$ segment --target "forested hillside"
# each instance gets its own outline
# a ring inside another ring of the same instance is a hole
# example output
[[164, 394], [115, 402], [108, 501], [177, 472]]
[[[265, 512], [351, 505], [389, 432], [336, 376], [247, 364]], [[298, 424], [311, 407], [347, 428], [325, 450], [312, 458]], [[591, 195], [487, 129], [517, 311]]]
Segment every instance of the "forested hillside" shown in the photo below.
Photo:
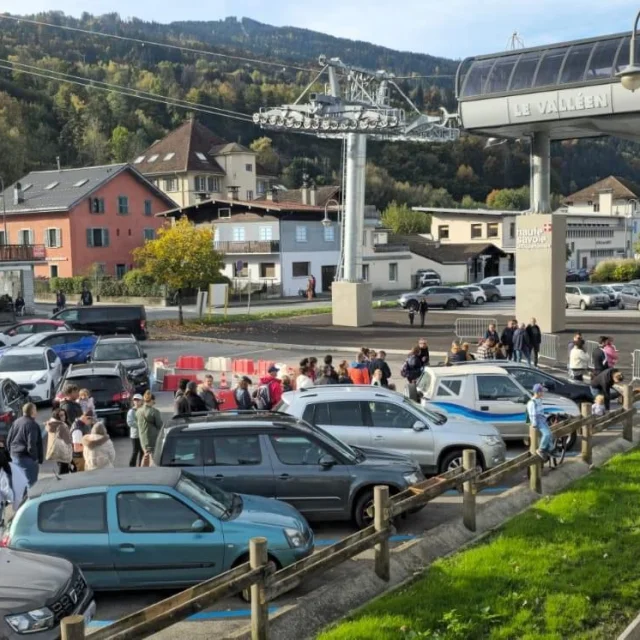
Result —
[[[8, 183], [31, 169], [55, 167], [57, 155], [64, 167], [129, 160], [184, 119], [188, 113], [182, 108], [30, 75], [7, 67], [7, 60], [74, 75], [81, 84], [85, 78], [252, 115], [260, 106], [292, 102], [313, 77], [306, 69], [318, 69], [317, 58], [320, 53], [371, 69], [385, 68], [401, 76], [421, 76], [399, 80], [401, 87], [422, 110], [433, 110], [443, 105], [454, 110], [453, 79], [457, 62], [422, 54], [406, 53], [296, 28], [267, 26], [249, 19], [163, 24], [122, 20], [115, 14], [95, 17], [85, 13], [79, 20], [55, 12], [31, 17], [40, 21], [273, 62], [271, 66], [234, 58], [211, 56], [6, 20], [0, 20], [0, 174]], [[484, 201], [492, 189], [525, 185], [529, 179], [528, 147], [514, 142], [485, 150], [485, 140], [465, 136], [455, 145], [370, 143], [369, 202], [382, 206], [393, 199], [411, 204], [448, 204], [455, 201]], [[284, 183], [297, 187], [304, 171], [311, 173], [319, 183], [334, 182], [339, 176], [340, 149], [337, 141], [323, 141], [307, 136], [266, 133], [251, 124], [219, 116], [198, 113], [199, 119], [221, 136], [247, 144], [268, 134], [273, 144], [261, 139], [257, 146], [269, 165], [282, 172]], [[637, 180], [640, 175], [636, 144], [612, 140], [557, 144], [553, 149], [553, 191], [566, 194], [612, 173]]]

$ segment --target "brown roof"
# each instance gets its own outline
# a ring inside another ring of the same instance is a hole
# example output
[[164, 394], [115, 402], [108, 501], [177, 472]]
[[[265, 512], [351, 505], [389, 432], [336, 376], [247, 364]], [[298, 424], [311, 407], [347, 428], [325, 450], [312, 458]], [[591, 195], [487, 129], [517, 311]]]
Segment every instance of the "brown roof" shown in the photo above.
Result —
[[[210, 152], [211, 148], [224, 146], [230, 144], [194, 119], [189, 119], [176, 129], [160, 140], [151, 145], [139, 158], [143, 159], [139, 162], [133, 162], [136, 169], [146, 175], [191, 171], [201, 171], [225, 176], [225, 171], [217, 162]], [[204, 160], [199, 155], [204, 156]]]
[[629, 180], [620, 177], [610, 176], [593, 184], [565, 198], [564, 203], [569, 204], [579, 202], [597, 201], [600, 193], [610, 191], [614, 200], [618, 200], [631, 199], [640, 197], [640, 187]]
[[[324, 207], [329, 200], [334, 199], [339, 201], [341, 187], [337, 185], [333, 186], [323, 186], [317, 187], [316, 200], [316, 206], [320, 207]], [[293, 190], [282, 191], [278, 192], [278, 204], [283, 205], [301, 205], [302, 201], [302, 189], [291, 189]], [[256, 199], [259, 201], [266, 201], [266, 194]]]
[[468, 243], [454, 244], [443, 244], [437, 243], [417, 235], [395, 235], [388, 238], [389, 243], [407, 243], [411, 252], [422, 257], [432, 260], [441, 264], [456, 264], [465, 263], [469, 260], [481, 255], [498, 255], [502, 257], [507, 257], [505, 253], [495, 245], [491, 243], [481, 244]]

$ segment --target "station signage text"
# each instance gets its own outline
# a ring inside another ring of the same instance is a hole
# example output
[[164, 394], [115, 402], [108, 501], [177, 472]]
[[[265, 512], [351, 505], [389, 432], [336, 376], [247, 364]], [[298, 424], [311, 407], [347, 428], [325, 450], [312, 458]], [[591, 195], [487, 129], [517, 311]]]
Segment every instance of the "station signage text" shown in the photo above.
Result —
[[514, 105], [514, 115], [517, 117], [526, 117], [538, 115], [545, 115], [558, 113], [588, 111], [598, 109], [606, 109], [609, 105], [609, 96], [605, 93], [594, 95], [585, 95], [578, 93], [575, 97], [540, 100], [534, 103], [518, 103]]

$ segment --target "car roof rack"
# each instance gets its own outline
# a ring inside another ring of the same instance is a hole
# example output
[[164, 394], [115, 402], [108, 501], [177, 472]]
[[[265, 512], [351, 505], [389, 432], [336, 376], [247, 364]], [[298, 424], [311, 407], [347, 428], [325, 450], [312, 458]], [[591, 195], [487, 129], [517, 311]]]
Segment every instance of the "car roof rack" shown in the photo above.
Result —
[[[207, 422], [221, 422], [233, 418], [251, 418], [257, 421], [266, 419], [273, 420], [278, 417], [278, 422], [273, 425], [284, 428], [293, 424], [306, 426], [306, 423], [289, 414], [277, 411], [263, 410], [248, 410], [232, 409], [223, 411], [216, 411], [196, 412], [188, 414], [175, 414], [165, 423], [164, 427], [171, 428], [188, 427], [192, 424], [201, 424]], [[241, 420], [236, 420], [233, 422], [238, 422]]]

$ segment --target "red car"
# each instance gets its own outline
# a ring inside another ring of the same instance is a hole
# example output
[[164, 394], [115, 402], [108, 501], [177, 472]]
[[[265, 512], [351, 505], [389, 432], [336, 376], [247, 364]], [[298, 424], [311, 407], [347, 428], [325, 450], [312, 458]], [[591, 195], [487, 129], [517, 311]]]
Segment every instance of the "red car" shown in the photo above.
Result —
[[11, 346], [16, 344], [29, 335], [60, 330], [68, 330], [69, 328], [63, 321], [48, 319], [29, 319], [11, 325], [5, 329], [0, 334], [0, 346]]

